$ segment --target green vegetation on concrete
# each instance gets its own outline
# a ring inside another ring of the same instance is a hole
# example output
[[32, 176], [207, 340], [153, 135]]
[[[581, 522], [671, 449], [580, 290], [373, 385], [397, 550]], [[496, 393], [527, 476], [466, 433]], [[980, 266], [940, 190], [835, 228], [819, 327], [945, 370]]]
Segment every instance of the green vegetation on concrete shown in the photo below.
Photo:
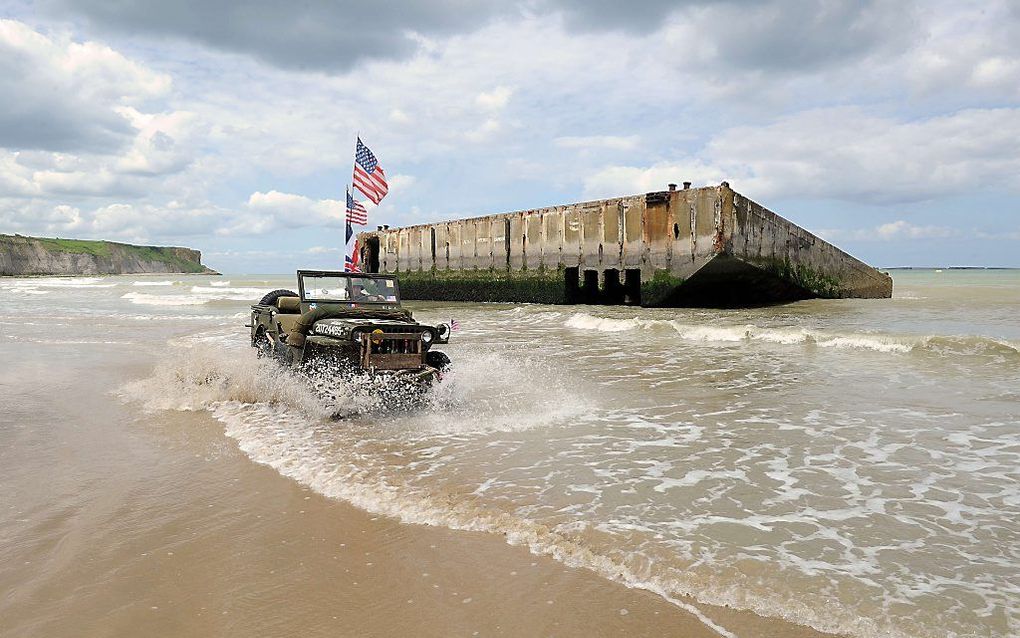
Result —
[[660, 305], [676, 292], [679, 287], [684, 283], [684, 279], [672, 274], [667, 270], [663, 269], [659, 269], [654, 272], [652, 279], [641, 281], [641, 303], [645, 306], [656, 306]]
[[805, 264], [795, 264], [787, 260], [768, 260], [763, 264], [765, 269], [775, 274], [782, 279], [798, 286], [819, 297], [826, 298], [842, 298], [848, 296], [847, 292], [836, 278], [821, 274]]
[[398, 276], [401, 294], [406, 299], [424, 299], [450, 301], [523, 302], [558, 304], [566, 303], [565, 277], [562, 270], [537, 270], [514, 272], [498, 269], [403, 271], [393, 273]]

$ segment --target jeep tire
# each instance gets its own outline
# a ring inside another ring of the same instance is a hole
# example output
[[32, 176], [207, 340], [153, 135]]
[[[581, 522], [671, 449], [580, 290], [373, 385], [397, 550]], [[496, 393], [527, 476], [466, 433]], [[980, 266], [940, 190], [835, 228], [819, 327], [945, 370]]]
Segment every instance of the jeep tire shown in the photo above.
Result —
[[259, 305], [263, 305], [276, 307], [277, 300], [281, 297], [298, 297], [299, 295], [291, 290], [283, 289], [278, 289], [268, 293], [260, 300]]

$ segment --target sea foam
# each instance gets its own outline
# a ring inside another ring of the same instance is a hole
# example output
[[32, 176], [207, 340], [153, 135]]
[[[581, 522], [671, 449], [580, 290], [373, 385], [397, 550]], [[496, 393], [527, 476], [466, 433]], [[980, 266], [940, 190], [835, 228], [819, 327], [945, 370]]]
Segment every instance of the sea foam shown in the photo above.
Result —
[[566, 318], [564, 325], [570, 328], [603, 332], [621, 332], [635, 330], [671, 330], [684, 341], [708, 343], [729, 343], [754, 342], [788, 345], [809, 345], [824, 348], [870, 350], [878, 352], [903, 354], [918, 351], [952, 354], [989, 354], [1020, 355], [1020, 344], [992, 337], [968, 335], [922, 335], [918, 336], [875, 333], [840, 333], [797, 327], [769, 327], [752, 324], [730, 325], [692, 324], [675, 320], [597, 317], [586, 313], [579, 313]]

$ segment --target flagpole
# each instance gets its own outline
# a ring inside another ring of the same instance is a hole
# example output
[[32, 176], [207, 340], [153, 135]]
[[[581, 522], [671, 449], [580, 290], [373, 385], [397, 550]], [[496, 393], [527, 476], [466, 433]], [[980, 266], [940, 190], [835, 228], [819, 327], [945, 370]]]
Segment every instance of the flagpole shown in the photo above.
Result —
[[350, 188], [346, 191], [345, 206], [345, 232], [344, 255], [344, 270], [347, 271], [348, 256], [353, 262], [354, 255], [348, 255], [348, 245], [349, 241], [347, 237], [348, 228], [353, 234], [354, 227], [350, 219], [350, 210], [346, 208], [348, 202], [352, 201], [353, 195], [350, 191], [354, 191], [353, 178], [354, 166], [357, 160], [357, 144], [360, 139], [360, 130], [356, 129], [355, 153], [352, 163], [352, 182]]
[[357, 163], [356, 162], [357, 154], [357, 149], [358, 141], [360, 141], [360, 130], [356, 130], [355, 152], [354, 155], [354, 162], [352, 162], [352, 191], [353, 189], [353, 172], [354, 168], [353, 164]]

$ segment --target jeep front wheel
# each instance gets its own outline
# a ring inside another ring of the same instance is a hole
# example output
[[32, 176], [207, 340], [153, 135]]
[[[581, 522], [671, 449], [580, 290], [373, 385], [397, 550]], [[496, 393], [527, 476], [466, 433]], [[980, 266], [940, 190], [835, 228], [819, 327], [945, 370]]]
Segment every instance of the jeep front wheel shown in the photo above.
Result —
[[450, 358], [444, 352], [431, 350], [426, 353], [426, 364], [442, 372], [447, 370], [451, 364]]

